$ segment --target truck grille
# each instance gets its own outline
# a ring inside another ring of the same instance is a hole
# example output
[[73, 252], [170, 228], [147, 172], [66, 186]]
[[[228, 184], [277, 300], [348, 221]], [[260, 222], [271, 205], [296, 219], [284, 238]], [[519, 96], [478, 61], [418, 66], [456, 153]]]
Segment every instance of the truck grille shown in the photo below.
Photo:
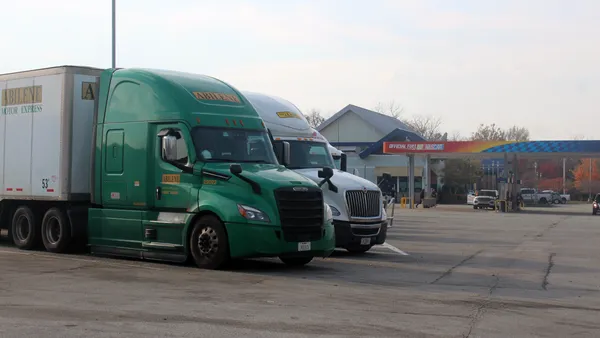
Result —
[[381, 195], [378, 190], [369, 190], [365, 191], [357, 190], [346, 191], [346, 200], [350, 217], [365, 218], [371, 218], [381, 216], [381, 200], [380, 202]]
[[321, 239], [323, 235], [323, 225], [324, 209], [322, 191], [317, 188], [308, 188], [302, 187], [302, 190], [295, 191], [293, 187], [288, 187], [275, 190], [275, 197], [278, 207], [284, 240], [288, 242], [294, 242], [313, 241]]

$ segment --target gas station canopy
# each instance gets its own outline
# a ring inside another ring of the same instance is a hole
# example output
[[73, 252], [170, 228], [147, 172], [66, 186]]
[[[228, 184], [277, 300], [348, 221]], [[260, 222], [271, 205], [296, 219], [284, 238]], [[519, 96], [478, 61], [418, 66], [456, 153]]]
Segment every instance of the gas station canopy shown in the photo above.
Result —
[[508, 141], [459, 141], [437, 142], [384, 142], [383, 149], [384, 154], [416, 154], [429, 155], [434, 158], [479, 157], [477, 158], [503, 157], [508, 154], [529, 157], [600, 157], [600, 140], [573, 140], [559, 141], [550, 140], [548, 141], [528, 141], [524, 142]]

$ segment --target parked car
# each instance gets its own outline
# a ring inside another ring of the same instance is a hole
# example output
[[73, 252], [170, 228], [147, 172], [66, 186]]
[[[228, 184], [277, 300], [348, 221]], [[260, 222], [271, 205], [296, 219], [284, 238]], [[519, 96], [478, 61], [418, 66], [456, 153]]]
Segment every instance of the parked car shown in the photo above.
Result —
[[488, 208], [495, 209], [495, 201], [499, 198], [499, 194], [497, 190], [479, 190], [473, 200], [473, 209], [486, 209]]
[[473, 205], [473, 202], [476, 196], [476, 195], [475, 191], [471, 190], [470, 190], [467, 195], [467, 204], [469, 205]]
[[554, 204], [566, 204], [570, 199], [570, 195], [568, 194], [559, 194], [559, 193], [552, 190], [545, 190], [541, 192], [544, 194], [551, 194], [551, 198], [550, 202]]
[[537, 189], [531, 188], [520, 188], [520, 192], [524, 202], [526, 203], [541, 204], [546, 204], [551, 203], [553, 198], [552, 193], [548, 192], [538, 192]]

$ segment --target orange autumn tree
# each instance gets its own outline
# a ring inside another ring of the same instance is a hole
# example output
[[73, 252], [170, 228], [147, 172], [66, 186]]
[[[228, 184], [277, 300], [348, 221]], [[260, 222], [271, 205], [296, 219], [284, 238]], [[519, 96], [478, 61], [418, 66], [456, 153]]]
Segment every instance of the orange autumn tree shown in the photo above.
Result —
[[591, 162], [592, 169], [591, 178], [591, 188], [592, 192], [596, 192], [600, 191], [600, 173], [598, 170], [598, 160], [588, 159], [583, 159], [572, 171], [574, 179], [574, 184], [576, 188], [583, 192], [586, 192], [590, 190], [590, 160]]

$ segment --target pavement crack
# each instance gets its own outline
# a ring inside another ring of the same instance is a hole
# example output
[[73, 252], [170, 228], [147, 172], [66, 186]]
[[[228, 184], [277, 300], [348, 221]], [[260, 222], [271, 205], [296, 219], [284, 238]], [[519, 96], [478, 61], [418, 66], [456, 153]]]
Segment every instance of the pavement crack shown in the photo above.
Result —
[[482, 252], [484, 250], [478, 250], [478, 251], [462, 260], [457, 264], [453, 266], [447, 270], [437, 278], [429, 284], [435, 284], [444, 278], [450, 275], [457, 268], [461, 266]]
[[493, 292], [497, 289], [500, 279], [496, 274], [494, 284], [489, 288], [488, 293], [486, 297], [479, 305], [476, 309], [471, 319], [468, 330], [463, 336], [463, 338], [468, 338], [471, 336], [472, 332], [475, 327], [483, 318], [486, 311], [488, 307], [491, 303], [491, 299]]
[[568, 219], [569, 217], [570, 216], [566, 216], [557, 221], [552, 223], [548, 226], [542, 231], [535, 236], [535, 237], [540, 238], [538, 237], [543, 237], [546, 232], [553, 229], [554, 228], [560, 223]]
[[82, 265], [70, 268], [61, 269], [57, 269], [48, 271], [44, 271], [39, 274], [47, 274], [58, 273], [69, 272], [77, 270], [83, 269], [94, 266], [96, 264], [86, 264]]
[[542, 283], [542, 288], [545, 290], [547, 290], [547, 286], [549, 283], [548, 279], [553, 267], [554, 267], [554, 258], [556, 254], [557, 253], [551, 253], [548, 257], [548, 263], [544, 277]]

